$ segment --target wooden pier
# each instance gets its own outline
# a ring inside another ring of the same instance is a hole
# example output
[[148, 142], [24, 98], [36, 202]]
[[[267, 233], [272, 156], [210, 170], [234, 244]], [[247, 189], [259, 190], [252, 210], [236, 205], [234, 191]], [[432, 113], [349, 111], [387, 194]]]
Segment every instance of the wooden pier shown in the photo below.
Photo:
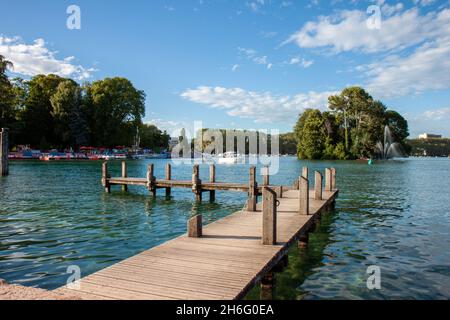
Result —
[[[104, 163], [102, 181], [108, 193], [112, 185], [144, 185], [155, 195], [157, 189], [165, 189], [168, 195], [173, 187], [191, 188], [199, 201], [203, 192], [210, 192], [210, 197], [214, 199], [216, 190], [248, 192], [247, 209], [232, 214], [203, 227], [201, 215], [194, 216], [188, 221], [186, 234], [83, 278], [75, 285], [60, 288], [55, 291], [87, 299], [139, 299], [162, 300], [176, 299], [211, 300], [227, 300], [243, 298], [253, 286], [261, 284], [262, 289], [272, 288], [273, 274], [287, 264], [287, 252], [290, 246], [296, 243], [302, 247], [307, 243], [308, 235], [323, 212], [333, 209], [338, 192], [336, 185], [336, 170], [330, 169], [325, 170], [325, 189], [323, 185], [323, 175], [319, 172], [314, 173], [314, 188], [309, 189], [308, 170], [303, 170], [302, 174], [292, 187], [284, 186], [270, 186], [268, 175], [264, 180], [263, 186], [259, 187], [255, 182], [256, 171], [254, 167], [250, 168], [249, 184], [220, 183], [215, 181], [215, 167], [210, 168], [210, 181], [205, 183], [198, 179], [199, 167], [194, 165], [192, 181], [171, 181], [170, 167], [166, 167], [166, 176], [164, 180], [156, 180], [153, 175], [153, 165], [149, 166], [147, 177], [142, 179], [126, 177], [126, 166], [124, 164], [121, 178], [111, 178]], [[261, 290], [262, 297], [270, 298], [266, 290]], [[262, 194], [262, 202], [256, 203], [258, 194]]]
[[9, 148], [9, 144], [8, 129], [4, 128], [3, 127], [0, 131], [0, 176], [5, 176], [9, 174], [8, 157]]

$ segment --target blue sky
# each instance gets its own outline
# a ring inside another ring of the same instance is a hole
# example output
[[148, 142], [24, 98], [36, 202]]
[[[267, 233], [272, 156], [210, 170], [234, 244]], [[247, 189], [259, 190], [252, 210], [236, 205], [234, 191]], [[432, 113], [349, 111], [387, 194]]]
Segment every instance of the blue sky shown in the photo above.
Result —
[[[7, 8], [0, 20], [0, 52], [15, 64], [14, 74], [27, 77], [40, 73], [54, 73], [75, 78], [81, 82], [116, 76], [125, 76], [147, 94], [145, 121], [154, 123], [172, 133], [181, 126], [192, 127], [194, 121], [202, 121], [205, 127], [291, 130], [299, 113], [307, 107], [326, 108], [327, 96], [350, 85], [362, 85], [376, 98], [382, 100], [389, 108], [399, 111], [409, 120], [411, 136], [429, 132], [450, 135], [450, 0], [363, 1], [329, 1], [259, 0], [237, 1], [214, 0], [146, 1], [2, 1], [1, 6]], [[81, 30], [70, 30], [66, 27], [67, 7], [73, 4], [81, 8]], [[380, 10], [380, 20], [376, 20], [376, 11], [366, 11], [373, 4]]]

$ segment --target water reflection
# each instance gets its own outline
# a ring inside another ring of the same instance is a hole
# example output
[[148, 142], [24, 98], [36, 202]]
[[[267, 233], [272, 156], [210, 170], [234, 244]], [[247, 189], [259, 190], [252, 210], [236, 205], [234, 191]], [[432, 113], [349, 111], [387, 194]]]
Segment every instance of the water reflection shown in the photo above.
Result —
[[[280, 172], [270, 180], [277, 184], [291, 184], [303, 165], [309, 165], [311, 172], [333, 166], [337, 169], [338, 186], [341, 190], [336, 211], [325, 216], [310, 238], [310, 243], [305, 251], [293, 246], [289, 252], [289, 265], [283, 273], [277, 274], [274, 299], [322, 299], [326, 298], [385, 299], [407, 298], [418, 299], [447, 299], [450, 295], [450, 209], [450, 200], [444, 196], [450, 176], [450, 160], [437, 159], [378, 162], [373, 166], [356, 162], [301, 161], [287, 157], [281, 159]], [[185, 232], [187, 219], [196, 214], [202, 214], [206, 224], [242, 208], [247, 195], [241, 193], [217, 192], [216, 203], [210, 203], [206, 193], [204, 203], [196, 204], [191, 190], [172, 189], [172, 197], [166, 199], [164, 190], [160, 190], [154, 200], [143, 187], [129, 187], [129, 193], [122, 193], [117, 186], [110, 195], [105, 194], [100, 184], [100, 163], [86, 162], [12, 162], [10, 176], [0, 179], [0, 277], [10, 282], [52, 289], [64, 284], [68, 276], [66, 272], [68, 265], [79, 265], [84, 276], [173, 238]], [[247, 182], [248, 165], [220, 166], [217, 170], [217, 181]], [[382, 273], [382, 290], [371, 290], [366, 289], [366, 268], [371, 265], [380, 265]], [[147, 162], [129, 162], [129, 176], [145, 176]], [[173, 179], [184, 179], [191, 176], [191, 166], [175, 166], [173, 170]], [[155, 173], [158, 178], [164, 176], [165, 160], [155, 161]], [[113, 174], [120, 173], [120, 163], [111, 163], [110, 169]], [[208, 166], [201, 166], [201, 178], [208, 179]], [[259, 298], [259, 289], [255, 288], [247, 298]]]

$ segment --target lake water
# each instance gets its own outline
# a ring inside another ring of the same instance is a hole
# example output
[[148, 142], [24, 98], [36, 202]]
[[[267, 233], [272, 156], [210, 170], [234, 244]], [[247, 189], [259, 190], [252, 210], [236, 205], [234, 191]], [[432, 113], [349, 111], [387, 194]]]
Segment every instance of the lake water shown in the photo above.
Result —
[[[292, 246], [289, 255], [289, 267], [276, 275], [275, 299], [450, 299], [450, 159], [410, 159], [402, 161], [380, 162], [373, 166], [354, 161], [334, 162], [321, 161], [307, 162], [288, 157], [282, 157], [279, 173], [270, 179], [275, 184], [291, 184], [305, 164], [313, 171], [333, 166], [337, 169], [340, 194], [335, 211], [327, 214], [311, 235], [309, 246], [304, 251]], [[173, 189], [171, 200], [165, 198], [163, 192], [154, 200], [143, 187], [131, 187], [129, 193], [123, 193], [116, 186], [111, 194], [105, 194], [100, 182], [101, 162], [23, 162], [11, 162], [9, 177], [0, 178], [0, 277], [12, 283], [51, 289], [64, 285], [68, 277], [67, 268], [72, 265], [79, 265], [84, 276], [173, 238], [185, 232], [187, 218], [201, 212], [206, 221], [213, 221], [242, 208], [247, 196], [240, 193], [217, 192], [216, 203], [195, 203], [193, 194], [188, 190]], [[248, 166], [244, 165], [217, 166], [217, 181], [247, 182]], [[381, 290], [367, 290], [367, 267], [374, 265], [381, 268]], [[129, 176], [145, 176], [147, 161], [129, 161]], [[175, 166], [172, 171], [173, 179], [190, 179], [192, 168], [188, 166]], [[163, 177], [166, 160], [154, 160], [156, 176]], [[120, 162], [110, 163], [110, 171], [116, 176], [120, 171]], [[259, 287], [248, 294], [248, 299], [258, 299]], [[208, 166], [201, 166], [201, 177], [208, 178]]]

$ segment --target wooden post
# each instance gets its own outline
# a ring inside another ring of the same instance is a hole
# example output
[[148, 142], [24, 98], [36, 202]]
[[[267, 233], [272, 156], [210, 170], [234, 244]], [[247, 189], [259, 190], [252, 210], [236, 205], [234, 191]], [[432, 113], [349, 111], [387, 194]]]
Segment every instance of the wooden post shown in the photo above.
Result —
[[276, 191], [277, 198], [282, 198], [283, 196], [283, 187], [281, 186], [275, 186], [274, 189], [275, 193]]
[[108, 173], [108, 164], [106, 161], [102, 163], [102, 184], [105, 189], [106, 194], [107, 193], [110, 193], [109, 174]]
[[147, 187], [154, 197], [156, 196], [155, 178], [154, 175], [154, 164], [149, 164], [147, 170]]
[[265, 186], [269, 186], [270, 183], [269, 168], [267, 165], [265, 168], [264, 166], [263, 173], [263, 185]]
[[[122, 161], [122, 178], [126, 178], [128, 176], [127, 171], [127, 166], [126, 161]], [[127, 192], [128, 190], [128, 186], [125, 184], [123, 184], [122, 187], [122, 191]]]
[[256, 169], [255, 165], [250, 167], [249, 176], [249, 188], [247, 206], [247, 210], [251, 212], [252, 212], [256, 211], [257, 197], [257, 193], [258, 193], [257, 189], [256, 174]]
[[194, 165], [193, 169], [192, 180], [192, 189], [193, 193], [196, 195], [196, 201], [201, 202], [202, 200], [201, 179], [200, 181], [199, 174], [199, 165]]
[[261, 279], [260, 288], [260, 300], [273, 300], [274, 293], [275, 281], [274, 273], [273, 272], [269, 272]]
[[199, 214], [188, 220], [188, 227], [187, 225], [188, 231], [188, 237], [197, 238], [203, 237], [202, 236], [202, 215]]
[[308, 166], [307, 168], [306, 166], [302, 168], [302, 177], [306, 178], [307, 180], [309, 177], [309, 171]]
[[307, 247], [309, 240], [309, 234], [308, 232], [304, 232], [299, 238], [298, 243], [298, 247], [301, 249], [303, 249]]
[[316, 171], [315, 172], [315, 200], [322, 200], [322, 175], [320, 172]]
[[327, 191], [331, 191], [332, 189], [332, 177], [331, 170], [328, 168], [326, 168], [325, 171], [325, 190]]
[[263, 224], [262, 245], [275, 245], [277, 241], [277, 212], [276, 207], [277, 197], [275, 192], [271, 189], [265, 186], [263, 189]]
[[308, 180], [304, 177], [300, 177], [299, 184], [299, 211], [300, 215], [309, 215], [309, 184]]
[[[165, 169], [165, 179], [167, 180], [171, 180], [171, 164], [167, 163]], [[172, 188], [168, 187], [164, 190], [166, 190], [166, 197], [170, 197], [171, 193], [171, 189]]]
[[[307, 168], [306, 166], [302, 168], [302, 174], [301, 176], [307, 179], [308, 179], [309, 171], [308, 166]], [[294, 184], [294, 188], [295, 190], [299, 190], [299, 181], [297, 178]]]
[[0, 132], [0, 176], [7, 176], [9, 173], [9, 162], [8, 156], [9, 150], [9, 144], [8, 129], [6, 128], [2, 128]]
[[335, 189], [337, 189], [336, 184], [336, 170], [335, 168], [331, 168], [331, 184], [332, 190]]
[[[215, 166], [216, 165], [212, 164], [210, 166], [210, 182], [215, 182], [216, 180], [216, 173]], [[211, 190], [210, 193], [210, 201], [213, 202], [215, 201], [215, 194], [216, 194], [215, 190]]]

